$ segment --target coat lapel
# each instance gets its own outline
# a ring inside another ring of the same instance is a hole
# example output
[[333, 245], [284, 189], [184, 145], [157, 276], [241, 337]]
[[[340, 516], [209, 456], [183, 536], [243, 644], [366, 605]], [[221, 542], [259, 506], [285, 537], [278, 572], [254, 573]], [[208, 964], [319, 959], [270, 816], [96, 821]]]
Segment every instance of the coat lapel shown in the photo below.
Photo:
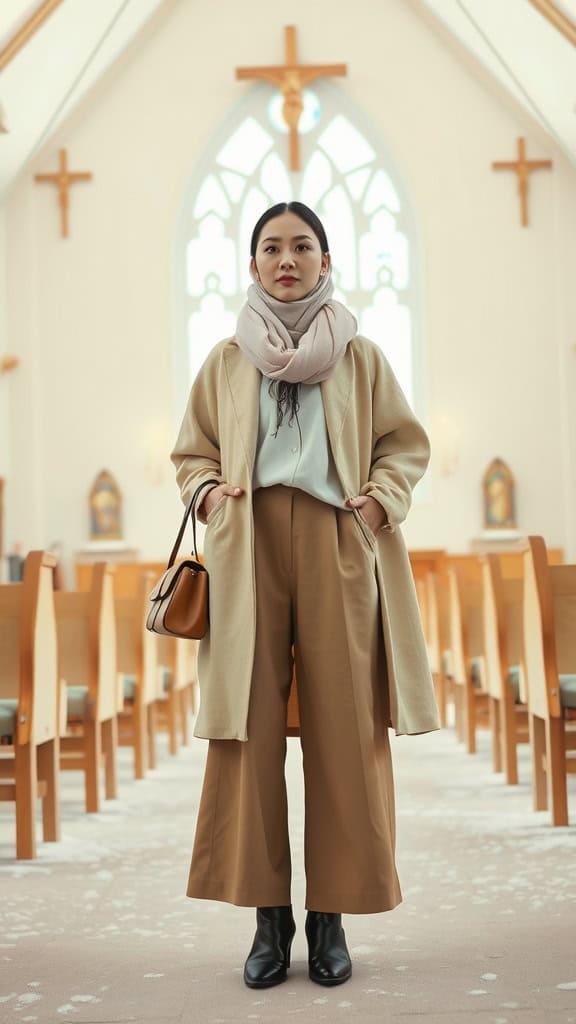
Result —
[[[225, 362], [229, 392], [249, 474], [252, 475], [256, 452], [259, 417], [260, 389], [261, 374], [257, 369], [243, 354], [237, 345], [225, 349]], [[334, 458], [338, 460], [337, 453], [344, 424], [351, 400], [353, 376], [353, 361], [350, 345], [347, 351], [330, 377], [321, 383], [321, 390], [327, 429]]]
[[338, 462], [338, 449], [344, 424], [349, 407], [351, 398], [353, 377], [353, 363], [351, 346], [348, 346], [347, 350], [330, 377], [321, 383], [321, 388], [326, 424], [334, 459]]
[[250, 478], [253, 471], [256, 451], [259, 417], [259, 398], [261, 374], [257, 369], [242, 353], [238, 345], [227, 347], [224, 354], [230, 396]]

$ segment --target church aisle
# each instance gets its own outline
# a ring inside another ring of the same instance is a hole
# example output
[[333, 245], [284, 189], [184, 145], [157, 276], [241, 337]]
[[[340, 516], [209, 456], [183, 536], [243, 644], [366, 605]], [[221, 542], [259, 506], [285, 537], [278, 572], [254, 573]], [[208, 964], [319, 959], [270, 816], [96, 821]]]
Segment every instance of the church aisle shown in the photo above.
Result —
[[[521, 785], [514, 790], [491, 773], [486, 736], [480, 735], [480, 753], [473, 759], [457, 748], [452, 731], [393, 741], [398, 791], [399, 870], [405, 903], [392, 914], [343, 919], [354, 962], [353, 980], [341, 987], [325, 990], [308, 981], [304, 932], [300, 761], [298, 741], [290, 740], [288, 761], [295, 882], [294, 899], [297, 924], [289, 982], [275, 989], [256, 993], [242, 985], [242, 966], [254, 932], [254, 910], [186, 900], [184, 890], [206, 745], [200, 740], [171, 760], [163, 746], [158, 768], [139, 784], [132, 780], [130, 750], [120, 750], [120, 799], [93, 816], [84, 816], [80, 775], [63, 774], [63, 842], [40, 848], [36, 863], [13, 860], [13, 818], [10, 806], [0, 807], [0, 882], [2, 929], [0, 936], [0, 1023], [77, 1024], [228, 1024], [233, 1021], [412, 1021], [445, 1024], [576, 1024], [576, 875], [576, 826], [552, 830], [546, 814], [531, 813], [527, 755], [521, 752]], [[571, 815], [576, 822], [576, 778], [569, 783]]]

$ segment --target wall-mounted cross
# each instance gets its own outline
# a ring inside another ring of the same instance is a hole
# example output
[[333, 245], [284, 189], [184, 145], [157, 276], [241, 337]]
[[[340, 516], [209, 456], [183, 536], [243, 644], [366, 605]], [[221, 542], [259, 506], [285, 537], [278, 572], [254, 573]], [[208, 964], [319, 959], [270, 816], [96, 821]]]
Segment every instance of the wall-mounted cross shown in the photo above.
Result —
[[521, 222], [523, 226], [528, 226], [528, 201], [529, 175], [533, 170], [551, 168], [554, 164], [549, 160], [541, 160], [527, 161], [525, 150], [525, 139], [521, 137], [517, 139], [518, 157], [517, 161], [501, 161], [492, 163], [492, 168], [498, 170], [514, 170], [518, 177], [518, 188], [521, 205]]
[[268, 81], [277, 86], [284, 96], [283, 116], [290, 133], [290, 166], [292, 170], [300, 170], [298, 124], [303, 107], [302, 92], [303, 87], [314, 79], [331, 76], [346, 76], [348, 67], [344, 64], [318, 65], [302, 65], [297, 63], [296, 44], [296, 28], [288, 25], [285, 29], [286, 61], [284, 66], [268, 66], [236, 68], [236, 79], [256, 79]]
[[0, 375], [10, 372], [18, 367], [20, 363], [20, 358], [14, 355], [8, 354], [0, 357]]
[[52, 174], [35, 174], [35, 181], [43, 183], [50, 183], [58, 187], [61, 218], [61, 231], [63, 239], [68, 237], [68, 222], [69, 192], [70, 186], [78, 182], [92, 180], [93, 175], [89, 172], [72, 172], [68, 170], [66, 149], [61, 149], [59, 153], [59, 171]]

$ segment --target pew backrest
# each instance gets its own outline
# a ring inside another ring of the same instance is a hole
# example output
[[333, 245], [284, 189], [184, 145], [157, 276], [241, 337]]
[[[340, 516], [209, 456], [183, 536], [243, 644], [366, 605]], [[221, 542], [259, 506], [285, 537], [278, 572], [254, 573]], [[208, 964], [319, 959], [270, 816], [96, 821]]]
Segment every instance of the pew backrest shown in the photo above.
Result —
[[90, 592], [55, 592], [55, 600], [58, 635], [60, 680], [68, 686], [87, 686], [89, 705], [96, 721], [105, 721], [111, 719], [119, 709], [119, 679], [116, 667], [116, 630], [113, 595], [113, 567], [106, 563], [97, 563], [93, 568]]
[[18, 700], [17, 725], [17, 740], [19, 744], [33, 743], [37, 745], [58, 736], [58, 685], [57, 640], [53, 591], [53, 572], [57, 559], [44, 551], [31, 551], [26, 558], [22, 584], [0, 585], [0, 697]]
[[576, 565], [548, 565], [546, 544], [541, 536], [530, 536], [525, 554], [524, 629], [525, 660], [529, 708], [532, 713], [543, 719], [562, 717], [559, 680], [559, 674], [576, 674]]
[[140, 579], [137, 597], [114, 598], [117, 638], [117, 671], [123, 675], [135, 676], [141, 689], [140, 697], [145, 704], [153, 703], [160, 695], [160, 689], [158, 675], [158, 660], [157, 635], [146, 629], [147, 597], [153, 586], [154, 581], [149, 574], [143, 574]]
[[502, 556], [490, 553], [482, 557], [483, 610], [484, 647], [486, 670], [486, 688], [491, 695], [500, 700], [504, 697], [511, 666], [519, 666], [521, 697], [524, 701], [523, 678], [523, 555], [515, 556], [515, 563], [508, 562], [503, 571]]
[[478, 555], [451, 555], [448, 559], [449, 614], [450, 632], [450, 647], [452, 658], [452, 669], [454, 678], [457, 683], [464, 684], [469, 677], [471, 659], [484, 657], [482, 589], [481, 562]]

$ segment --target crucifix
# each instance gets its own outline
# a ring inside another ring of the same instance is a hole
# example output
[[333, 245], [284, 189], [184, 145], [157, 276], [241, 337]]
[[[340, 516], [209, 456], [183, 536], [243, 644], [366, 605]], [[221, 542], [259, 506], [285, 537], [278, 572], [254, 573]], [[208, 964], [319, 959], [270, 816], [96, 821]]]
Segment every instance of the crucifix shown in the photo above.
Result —
[[89, 172], [73, 172], [68, 170], [66, 149], [60, 149], [59, 154], [59, 171], [52, 174], [35, 174], [35, 181], [43, 183], [50, 183], [58, 187], [61, 218], [61, 234], [63, 238], [68, 238], [68, 220], [69, 192], [70, 186], [78, 182], [92, 180], [93, 175]]
[[505, 162], [501, 161], [492, 163], [492, 168], [498, 170], [514, 170], [518, 177], [518, 188], [521, 205], [521, 222], [523, 226], [528, 226], [528, 197], [529, 175], [533, 170], [551, 168], [554, 164], [549, 160], [541, 160], [527, 161], [525, 150], [525, 139], [521, 137], [517, 139], [518, 157], [516, 161]]
[[300, 169], [298, 125], [303, 108], [302, 90], [304, 86], [314, 79], [331, 76], [346, 76], [348, 67], [344, 64], [318, 65], [303, 65], [298, 63], [296, 51], [296, 28], [288, 25], [285, 29], [285, 65], [236, 68], [236, 79], [256, 79], [268, 81], [277, 86], [283, 95], [284, 101], [282, 113], [290, 134], [290, 168], [296, 171]]
[[9, 372], [18, 367], [20, 362], [19, 357], [12, 355], [5, 355], [2, 357], [0, 357], [0, 375]]

